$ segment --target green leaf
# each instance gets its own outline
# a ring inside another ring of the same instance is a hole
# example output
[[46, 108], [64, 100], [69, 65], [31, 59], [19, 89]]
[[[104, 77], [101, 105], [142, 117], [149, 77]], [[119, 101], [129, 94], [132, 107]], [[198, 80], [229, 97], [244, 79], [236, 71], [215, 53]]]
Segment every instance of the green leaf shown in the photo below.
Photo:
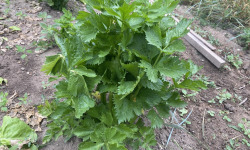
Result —
[[228, 124], [229, 127], [235, 129], [237, 131], [241, 132], [240, 128], [237, 127], [233, 125]]
[[87, 142], [84, 142], [80, 143], [80, 144], [78, 148], [78, 150], [100, 150], [101, 148], [104, 144], [105, 143], [101, 143]]
[[159, 27], [160, 26], [155, 26], [151, 27], [147, 27], [149, 28], [145, 31], [147, 42], [148, 40], [149, 44], [153, 45], [160, 49], [162, 48], [162, 40], [161, 31]]
[[148, 21], [155, 22], [159, 22], [164, 15], [169, 13], [173, 11], [176, 7], [179, 2], [179, 0], [158, 0], [154, 2], [148, 9], [147, 15], [148, 15], [147, 17], [149, 18]]
[[148, 120], [149, 119], [151, 123], [151, 127], [156, 128], [161, 128], [164, 122], [163, 121], [153, 109], [152, 110], [151, 109], [147, 115]]
[[78, 94], [82, 94], [82, 93], [86, 95], [90, 96], [88, 88], [86, 83], [84, 77], [74, 73], [74, 72], [71, 71], [70, 73], [70, 77], [69, 77], [67, 90], [74, 96], [77, 96]]
[[72, 71], [75, 71], [77, 74], [89, 77], [96, 77], [97, 76], [95, 72], [93, 70], [89, 69], [88, 69], [84, 66], [78, 66], [77, 68]]
[[122, 81], [118, 87], [118, 95], [124, 95], [130, 93], [134, 90], [136, 86], [136, 82], [134, 81]]
[[196, 80], [186, 79], [184, 81], [179, 84], [177, 83], [175, 83], [175, 86], [178, 88], [191, 89], [189, 90], [199, 91], [201, 89], [205, 89], [207, 88], [205, 83], [200, 80]]
[[26, 50], [26, 52], [30, 54], [31, 52], [32, 54], [32, 50]]
[[91, 108], [95, 106], [95, 101], [91, 98], [85, 95], [82, 95], [78, 97], [73, 99], [73, 108], [74, 106], [76, 113], [75, 111], [75, 116], [76, 118], [80, 118], [83, 114], [84, 113]]
[[143, 142], [143, 145], [140, 145], [144, 148], [148, 148], [147, 149], [156, 144], [155, 136], [154, 131], [154, 129], [149, 127], [144, 127], [140, 128], [140, 131], [139, 131], [141, 134]]
[[144, 88], [141, 88], [140, 92], [137, 97], [136, 101], [140, 101], [144, 102], [144, 107], [148, 106], [146, 105], [151, 106], [148, 108], [153, 107], [160, 103], [162, 100], [160, 95], [162, 95], [159, 92], [152, 90]]
[[115, 114], [118, 120], [118, 123], [125, 122], [123, 121], [128, 121], [134, 117], [134, 113], [132, 109], [133, 107], [133, 103], [127, 99], [121, 99], [121, 101], [119, 96], [114, 96], [115, 112], [116, 112]]
[[183, 44], [182, 40], [176, 39], [178, 40], [173, 41], [166, 49], [163, 49], [163, 52], [167, 54], [173, 54], [175, 52], [184, 52], [186, 49], [185, 45]]
[[79, 35], [84, 42], [89, 42], [96, 37], [96, 36], [98, 32], [98, 31], [91, 23], [87, 22], [81, 26], [78, 31], [79, 31]]
[[189, 32], [187, 29], [189, 25], [190, 25], [192, 21], [191, 20], [183, 19], [177, 24], [177, 25], [174, 29], [170, 30], [169, 29], [166, 33], [166, 36], [165, 41], [166, 39], [164, 46], [168, 46], [171, 42], [172, 41], [173, 41], [181, 37], [182, 37]]
[[168, 28], [175, 26], [175, 21], [172, 17], [168, 16], [167, 16], [163, 18], [162, 19], [160, 23], [160, 28], [162, 32], [162, 33], [166, 32]]
[[160, 116], [163, 118], [168, 118], [170, 114], [170, 108], [167, 104], [161, 103], [154, 108], [156, 108], [159, 115]]
[[34, 130], [29, 127], [26, 123], [17, 118], [12, 118], [8, 116], [6, 116], [3, 118], [3, 122], [1, 127], [0, 128], [0, 143], [4, 145], [11, 145], [11, 141], [15, 141], [16, 140], [21, 142], [21, 143], [25, 141], [29, 141], [33, 143], [36, 142], [37, 139], [37, 135]]
[[85, 19], [91, 15], [91, 14], [85, 11], [79, 11], [76, 19], [78, 20], [82, 20], [85, 21]]
[[98, 91], [99, 89], [100, 93], [111, 92], [117, 93], [117, 86], [116, 85], [108, 84], [104, 84], [106, 85], [100, 84], [102, 85], [98, 85]]
[[107, 112], [103, 113], [101, 117], [101, 121], [108, 126], [112, 126], [113, 122], [113, 117], [111, 113], [112, 112]]
[[141, 83], [143, 87], [148, 88], [152, 90], [161, 91], [162, 87], [163, 87], [163, 83], [161, 79], [158, 79], [156, 83], [154, 83], [148, 80], [147, 77], [144, 76], [141, 80], [141, 82], [139, 83]]
[[174, 93], [169, 94], [171, 93], [167, 93], [167, 95], [161, 98], [165, 100], [166, 100], [167, 104], [170, 106], [178, 108], [179, 107], [184, 107], [188, 104], [187, 103], [181, 100], [180, 97], [179, 93], [177, 92], [172, 92]]
[[123, 34], [121, 42], [121, 46], [123, 50], [125, 50], [127, 46], [127, 45], [131, 43], [133, 38], [133, 32], [130, 30], [128, 29], [124, 31]]
[[46, 100], [44, 105], [39, 105], [38, 108], [39, 113], [44, 116], [47, 117], [52, 113], [52, 107], [50, 103]]
[[128, 23], [133, 30], [136, 30], [141, 27], [141, 26], [145, 19], [141, 17], [137, 16], [139, 17], [131, 17], [128, 22]]
[[94, 120], [89, 118], [85, 118], [82, 123], [83, 124], [78, 125], [74, 130], [73, 132], [74, 134], [75, 135], [80, 138], [85, 139], [89, 139], [91, 134], [93, 133], [96, 126], [95, 122]]
[[154, 83], [156, 83], [158, 80], [158, 70], [154, 68], [153, 67], [151, 64], [143, 60], [140, 61], [142, 62], [138, 65], [142, 68], [144, 68], [144, 72], [145, 71], [147, 75], [149, 80]]
[[126, 137], [133, 138], [136, 131], [137, 133], [138, 129], [135, 125], [121, 124], [119, 124], [119, 125], [115, 127], [117, 131], [118, 132], [126, 135]]
[[8, 28], [14, 31], [20, 31], [21, 29], [19, 27], [15, 26], [11, 26]]
[[51, 72], [55, 66], [57, 62], [61, 59], [62, 56], [60, 55], [53, 55], [55, 56], [50, 56], [46, 57], [46, 59], [45, 63], [42, 67], [41, 71], [45, 72], [47, 74], [51, 73]]
[[27, 56], [28, 55], [25, 54], [21, 55], [21, 59], [25, 59]]
[[23, 46], [16, 45], [17, 51], [17, 52], [24, 53], [25, 52], [25, 48], [21, 47]]
[[109, 147], [110, 150], [126, 150], [128, 149], [124, 147], [126, 146], [122, 146], [117, 144], [110, 144]]
[[89, 90], [89, 91], [93, 91], [101, 80], [103, 78], [101, 76], [97, 76], [93, 78], [87, 77], [85, 77], [85, 79], [87, 86]]
[[156, 67], [162, 76], [165, 76], [177, 79], [178, 78], [182, 77], [183, 75], [187, 73], [187, 71], [184, 65], [179, 59], [180, 58], [175, 57], [163, 56], [159, 62], [156, 66]]
[[148, 44], [146, 38], [145, 40], [145, 35], [139, 34], [135, 34], [131, 43], [131, 44], [128, 45], [128, 47], [131, 51], [132, 52], [138, 57], [143, 59], [144, 60], [152, 60], [152, 58], [153, 58], [157, 55], [158, 55], [160, 51], [155, 46]]
[[68, 87], [68, 83], [64, 81], [60, 81], [58, 85], [57, 84], [56, 88], [57, 92], [56, 90], [55, 95], [58, 99], [59, 98], [71, 97], [71, 93], [67, 90]]
[[139, 66], [137, 62], [131, 62], [133, 63], [125, 64], [123, 63], [121, 64], [124, 69], [130, 73], [135, 77], [137, 77], [139, 74]]

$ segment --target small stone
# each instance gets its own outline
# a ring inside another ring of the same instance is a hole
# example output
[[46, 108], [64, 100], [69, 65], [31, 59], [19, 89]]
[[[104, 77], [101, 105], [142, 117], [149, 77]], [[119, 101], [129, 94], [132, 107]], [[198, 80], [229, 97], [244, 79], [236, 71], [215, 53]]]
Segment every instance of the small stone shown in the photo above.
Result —
[[9, 33], [9, 29], [7, 28], [6, 27], [3, 31], [6, 33]]
[[224, 107], [225, 109], [231, 111], [229, 112], [234, 112], [235, 109], [234, 108], [231, 104], [226, 103], [225, 105], [224, 103]]
[[27, 72], [28, 75], [31, 73]]
[[21, 70], [24, 71], [26, 69], [23, 67], [21, 67]]
[[243, 69], [248, 70], [246, 69], [250, 68], [250, 60], [245, 60], [243, 63]]

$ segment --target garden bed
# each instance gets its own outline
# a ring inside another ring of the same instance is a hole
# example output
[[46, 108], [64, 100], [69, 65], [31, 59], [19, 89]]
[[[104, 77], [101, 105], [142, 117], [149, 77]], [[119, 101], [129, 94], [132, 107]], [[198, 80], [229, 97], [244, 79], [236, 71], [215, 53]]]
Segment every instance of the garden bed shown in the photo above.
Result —
[[[220, 150], [225, 148], [230, 145], [230, 139], [234, 141], [234, 148], [241, 149], [248, 149], [246, 144], [242, 144], [242, 139], [250, 140], [242, 131], [238, 125], [240, 123], [244, 124], [245, 128], [249, 130], [250, 112], [250, 54], [245, 51], [233, 41], [229, 41], [231, 35], [227, 31], [220, 29], [215, 29], [208, 26], [202, 29], [208, 31], [220, 44], [215, 52], [224, 59], [229, 53], [235, 56], [239, 54], [238, 58], [243, 60], [243, 64], [237, 69], [230, 63], [225, 64], [229, 67], [218, 69], [201, 55], [199, 52], [185, 41], [187, 49], [181, 56], [185, 59], [190, 59], [196, 64], [203, 67], [198, 74], [207, 82], [209, 88], [198, 93], [191, 93], [188, 91], [182, 91], [184, 100], [189, 103], [187, 109], [176, 110], [176, 118], [180, 121], [187, 116], [189, 112], [193, 111], [187, 121], [183, 126], [189, 133], [179, 129], [175, 129], [167, 148], [165, 146], [172, 127], [167, 126], [156, 130], [158, 145], [153, 148], [159, 150], [164, 149], [207, 149]], [[53, 24], [53, 20], [61, 16], [62, 12], [53, 10], [44, 4], [40, 4], [36, 1], [15, 0], [10, 2], [8, 15], [4, 19], [0, 20], [0, 37], [8, 38], [8, 41], [3, 39], [3, 43], [0, 46], [0, 77], [7, 79], [7, 84], [0, 85], [0, 90], [9, 94], [7, 98], [12, 99], [8, 104], [8, 112], [0, 112], [0, 120], [6, 115], [16, 116], [23, 119], [36, 130], [39, 136], [38, 144], [41, 144], [42, 137], [45, 133], [46, 127], [46, 119], [41, 119], [35, 123], [24, 117], [31, 109], [24, 109], [21, 111], [14, 106], [21, 101], [18, 99], [22, 97], [27, 93], [28, 104], [23, 103], [21, 107], [34, 107], [42, 103], [53, 96], [53, 84], [48, 85], [48, 76], [39, 71], [45, 60], [45, 56], [49, 56], [60, 52], [56, 46], [45, 51], [40, 50], [35, 52], [36, 47], [31, 44], [40, 38], [42, 29], [39, 24], [44, 22], [47, 24]], [[57, 142], [52, 142], [41, 149], [50, 150], [72, 150], [77, 149], [77, 144], [81, 142], [78, 138], [73, 138], [65, 144], [63, 138], [59, 138]], [[4, 0], [0, 0], [0, 15], [2, 15], [8, 8]], [[16, 45], [20, 45], [27, 50], [33, 50], [32, 54], [17, 51]], [[37, 110], [34, 108], [34, 112], [30, 117], [39, 119], [39, 115], [36, 114]], [[45, 18], [41, 17], [41, 12], [45, 12], [52, 17]], [[8, 27], [15, 26], [21, 29], [14, 31]], [[22, 60], [21, 56], [26, 53], [27, 57]], [[239, 127], [240, 131], [233, 129], [232, 126]], [[70, 1], [70, 5], [75, 5], [76, 1]], [[181, 11], [176, 11], [181, 15]]]

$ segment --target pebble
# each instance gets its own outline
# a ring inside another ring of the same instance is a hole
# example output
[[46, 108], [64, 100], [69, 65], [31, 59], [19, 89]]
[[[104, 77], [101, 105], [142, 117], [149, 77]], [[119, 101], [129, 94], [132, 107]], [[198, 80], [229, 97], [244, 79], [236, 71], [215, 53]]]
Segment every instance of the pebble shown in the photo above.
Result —
[[31, 73], [27, 72], [28, 75]]
[[24, 71], [26, 69], [23, 67], [21, 67], [21, 70]]
[[226, 103], [225, 105], [224, 103], [224, 108], [230, 111], [230, 112], [234, 112], [235, 111], [233, 106], [230, 104]]

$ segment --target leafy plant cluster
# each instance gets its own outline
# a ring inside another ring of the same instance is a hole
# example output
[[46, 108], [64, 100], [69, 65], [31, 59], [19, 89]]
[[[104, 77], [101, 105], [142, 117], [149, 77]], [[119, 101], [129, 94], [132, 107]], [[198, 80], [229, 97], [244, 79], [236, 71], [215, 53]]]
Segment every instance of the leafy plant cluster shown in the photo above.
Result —
[[226, 56], [228, 62], [229, 62], [238, 69], [240, 68], [243, 63], [242, 59], [239, 57], [239, 53], [238, 55], [231, 54], [233, 53], [228, 53]]
[[[54, 29], [55, 33], [55, 40], [62, 53], [56, 55], [47, 57], [46, 61], [42, 69], [45, 73], [57, 76], [60, 80], [59, 84], [56, 86], [55, 99], [51, 102], [46, 101], [45, 104], [38, 107], [40, 113], [49, 119], [48, 130], [43, 140], [43, 144], [48, 142], [53, 138], [57, 139], [61, 134], [68, 140], [74, 135], [84, 140], [79, 146], [79, 149], [102, 149], [113, 150], [130, 148], [135, 149], [143, 148], [147, 149], [156, 144], [154, 129], [164, 126], [164, 118], [168, 118], [171, 107], [181, 107], [186, 106], [186, 103], [180, 99], [179, 89], [199, 90], [207, 88], [201, 80], [194, 80], [190, 77], [200, 69], [190, 61], [180, 60], [181, 59], [173, 54], [185, 51], [185, 46], [179, 38], [188, 33], [187, 27], [190, 25], [191, 21], [184, 19], [176, 24], [169, 14], [174, 10], [179, 1], [173, 0], [160, 0], [156, 1], [152, 4], [147, 0], [140, 0], [131, 2], [130, 0], [85, 0], [86, 6], [88, 12], [80, 11], [75, 19], [69, 11], [64, 10], [64, 15], [56, 22], [60, 25], [60, 29]], [[145, 124], [145, 120], [150, 120], [150, 125]]]
[[56, 10], [61, 10], [66, 7], [66, 5], [68, 1], [69, 0], [38, 0], [41, 2], [45, 2], [52, 8]]
[[0, 92], [0, 110], [4, 112], [8, 111], [7, 105], [8, 99], [7, 100], [8, 93], [6, 92]]
[[17, 51], [18, 53], [22, 53], [21, 58], [21, 59], [25, 59], [28, 55], [29, 54], [33, 53], [32, 52], [32, 50], [25, 50], [27, 49], [19, 45], [16, 45]]

